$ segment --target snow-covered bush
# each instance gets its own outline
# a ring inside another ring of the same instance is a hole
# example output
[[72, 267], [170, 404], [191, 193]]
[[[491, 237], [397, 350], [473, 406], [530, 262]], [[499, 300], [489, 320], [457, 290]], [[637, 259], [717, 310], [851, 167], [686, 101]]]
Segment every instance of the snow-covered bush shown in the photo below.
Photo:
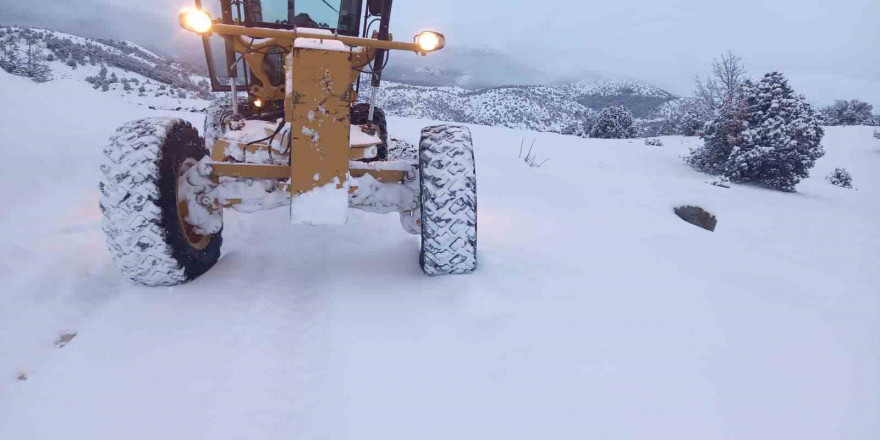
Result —
[[580, 115], [580, 120], [576, 120], [564, 126], [557, 131], [559, 134], [576, 136], [584, 138], [588, 138], [591, 131], [596, 122], [598, 113], [590, 109], [586, 112]]
[[661, 139], [655, 138], [645, 138], [644, 143], [648, 146], [653, 146], [662, 147], [663, 145]]
[[559, 134], [575, 136], [587, 138], [589, 131], [584, 129], [584, 124], [576, 122], [565, 126], [559, 130]]
[[796, 184], [808, 175], [809, 170], [824, 153], [820, 144], [824, 133], [819, 119], [804, 96], [795, 94], [782, 74], [774, 72], [767, 74], [757, 83], [747, 80], [742, 85], [742, 98], [731, 99], [715, 112], [715, 117], [707, 125], [703, 135], [704, 147], [693, 151], [687, 161], [696, 169], [713, 174], [722, 175], [735, 182], [752, 182], [783, 191], [793, 191]]
[[109, 90], [109, 84], [115, 82], [115, 73], [112, 80], [107, 77], [108, 73], [108, 70], [106, 66], [102, 66], [97, 76], [90, 76], [85, 78], [86, 81], [93, 85], [93, 88], [96, 89], [100, 88], [105, 92]]
[[852, 100], [836, 100], [835, 103], [822, 109], [821, 114], [825, 125], [835, 126], [840, 125], [872, 125], [874, 117], [872, 113], [873, 107], [871, 104], [854, 99]]
[[873, 137], [879, 140], [880, 140], [880, 130], [874, 130]]
[[661, 112], [661, 116], [662, 120], [657, 135], [672, 135], [695, 136], [702, 131], [705, 121], [701, 116], [702, 112], [699, 107], [700, 102], [693, 98], [681, 98], [678, 105]]
[[809, 175], [809, 170], [824, 153], [821, 143], [824, 133], [818, 116], [803, 95], [797, 95], [780, 72], [770, 72], [756, 83], [747, 80], [743, 86], [743, 94], [746, 107], [746, 116], [739, 141], [733, 147], [725, 167], [725, 175], [733, 181], [759, 183], [768, 187], [785, 191], [793, 191], [796, 184]]
[[826, 180], [833, 185], [839, 186], [845, 188], [852, 188], [852, 176], [846, 169], [842, 168], [835, 168], [835, 170], [827, 176], [826, 175]]
[[714, 180], [710, 182], [711, 185], [716, 186], [723, 188], [730, 188], [731, 184], [730, 179], [725, 176], [721, 175], [723, 176], [719, 176]]
[[700, 117], [700, 113], [693, 109], [686, 109], [681, 115], [673, 127], [676, 134], [687, 136], [697, 136], [702, 130], [706, 122]]
[[636, 136], [636, 132], [633, 126], [633, 118], [632, 114], [626, 107], [620, 106], [611, 106], [603, 109], [600, 113], [589, 135], [592, 138], [619, 139], [628, 139]]

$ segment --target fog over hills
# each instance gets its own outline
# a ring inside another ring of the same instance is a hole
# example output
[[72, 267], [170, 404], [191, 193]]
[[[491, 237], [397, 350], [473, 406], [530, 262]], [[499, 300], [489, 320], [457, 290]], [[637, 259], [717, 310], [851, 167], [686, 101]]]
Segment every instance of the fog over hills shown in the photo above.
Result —
[[[405, 40], [418, 31], [429, 27], [447, 34], [448, 48], [426, 59], [452, 58], [454, 52], [472, 52], [458, 54], [476, 75], [452, 75], [460, 82], [444, 84], [475, 88], [509, 85], [551, 84], [575, 72], [596, 71], [631, 76], [683, 96], [691, 92], [694, 76], [709, 73], [711, 60], [730, 49], [745, 59], [751, 78], [772, 71], [784, 72], [794, 88], [818, 105], [828, 105], [836, 99], [863, 99], [880, 109], [880, 58], [872, 56], [880, 39], [876, 24], [880, 3], [875, 0], [852, 0], [845, 2], [747, 1], [741, 4], [684, 0], [672, 8], [663, 3], [634, 0], [588, 4], [571, 0], [554, 0], [545, 3], [460, 0], [437, 2], [402, 0], [395, 3], [391, 29], [397, 40]], [[171, 54], [203, 64], [198, 39], [178, 28], [176, 10], [193, 4], [193, 0], [152, 0], [148, 2], [127, 0], [43, 0], [35, 4], [17, 0], [0, 0], [0, 25], [38, 26], [93, 38], [108, 38], [132, 41], [163, 55]], [[388, 70], [410, 70], [408, 64], [422, 65], [427, 61], [410, 54], [394, 54]], [[411, 83], [424, 81], [423, 75], [403, 79], [400, 74], [394, 79]], [[492, 51], [464, 49], [491, 47]], [[498, 59], [494, 54], [505, 54], [505, 60]]]
[[459, 47], [445, 49], [427, 56], [416, 56], [406, 53], [394, 53], [383, 74], [386, 79], [396, 82], [422, 86], [456, 86], [468, 89], [474, 89], [512, 85], [531, 85], [546, 84], [554, 80], [550, 75], [524, 62], [499, 51], [484, 48], [480, 49]]
[[[413, 117], [572, 134], [584, 135], [587, 122], [594, 119], [598, 111], [609, 105], [625, 105], [633, 111], [635, 117], [645, 119], [655, 117], [660, 107], [677, 99], [673, 94], [643, 81], [592, 72], [550, 84], [551, 78], [498, 52], [462, 50], [443, 57], [418, 57], [412, 54], [396, 54], [397, 67], [385, 76], [377, 104], [390, 115]], [[42, 55], [51, 71], [47, 78], [76, 78], [89, 83], [96, 91], [121, 96], [126, 100], [155, 109], [185, 109], [198, 111], [207, 105], [212, 96], [208, 91], [208, 85], [200, 70], [188, 66], [200, 64], [196, 57], [188, 57], [185, 63], [166, 58], [135, 44], [117, 40], [86, 38], [39, 28], [0, 27], [3, 44], [14, 44], [22, 52], [25, 39], [34, 39], [42, 46]], [[520, 85], [507, 85], [508, 81]]]

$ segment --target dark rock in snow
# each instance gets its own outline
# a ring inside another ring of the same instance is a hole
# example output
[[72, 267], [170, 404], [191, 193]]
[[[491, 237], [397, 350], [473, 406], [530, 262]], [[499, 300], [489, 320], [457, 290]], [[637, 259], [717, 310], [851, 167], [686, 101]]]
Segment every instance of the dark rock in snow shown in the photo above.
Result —
[[73, 333], [66, 333], [61, 335], [55, 342], [56, 347], [61, 348], [67, 345], [77, 334], [76, 332], [71, 332]]
[[682, 220], [710, 231], [714, 231], [717, 223], [716, 217], [712, 214], [699, 207], [693, 206], [685, 205], [674, 208], [674, 211]]

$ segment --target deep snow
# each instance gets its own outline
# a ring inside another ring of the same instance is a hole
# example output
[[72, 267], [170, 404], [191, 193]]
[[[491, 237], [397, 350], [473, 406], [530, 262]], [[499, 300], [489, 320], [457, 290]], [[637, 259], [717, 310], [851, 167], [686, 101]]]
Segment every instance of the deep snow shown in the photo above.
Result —
[[[827, 154], [793, 195], [738, 184], [726, 189], [706, 184], [713, 179], [689, 169], [680, 158], [697, 139], [664, 136], [665, 147], [645, 146], [642, 140], [593, 140], [472, 125], [477, 152], [480, 235], [479, 269], [472, 276], [423, 277], [418, 265], [418, 238], [404, 233], [395, 214], [378, 216], [352, 209], [345, 227], [293, 227], [285, 209], [253, 214], [225, 212], [224, 255], [216, 267], [195, 282], [172, 288], [141, 288], [120, 278], [104, 245], [97, 202], [98, 161], [107, 138], [120, 123], [139, 117], [175, 114], [148, 110], [68, 78], [40, 85], [0, 72], [0, 153], [7, 163], [0, 180], [6, 190], [0, 225], [0, 439], [232, 439], [515, 439], [621, 438], [644, 439], [870, 439], [880, 437], [880, 339], [878, 333], [880, 144], [866, 127], [829, 128], [824, 143]], [[679, 203], [699, 204], [719, 216], [714, 234], [682, 222], [671, 211]], [[389, 117], [391, 134], [415, 142], [425, 121]], [[537, 137], [535, 152], [550, 162], [532, 169], [517, 158], [521, 138]], [[857, 191], [830, 186], [823, 178], [837, 166], [851, 171]], [[78, 332], [63, 349], [52, 344], [62, 333]], [[180, 113], [200, 127], [200, 114]]]

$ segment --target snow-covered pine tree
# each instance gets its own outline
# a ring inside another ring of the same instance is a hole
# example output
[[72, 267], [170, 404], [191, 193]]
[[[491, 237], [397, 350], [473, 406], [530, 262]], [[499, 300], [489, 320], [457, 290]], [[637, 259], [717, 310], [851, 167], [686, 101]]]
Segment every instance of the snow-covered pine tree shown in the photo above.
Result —
[[19, 55], [17, 39], [14, 35], [4, 35], [2, 39], [0, 39], [0, 68], [11, 74], [19, 74], [19, 70], [22, 63]]
[[693, 110], [687, 110], [683, 115], [680, 124], [680, 134], [684, 136], [698, 136], [704, 128], [705, 122], [697, 111]]
[[842, 168], [835, 168], [833, 172], [826, 176], [826, 180], [833, 185], [848, 189], [852, 188], [852, 176], [846, 169]]
[[824, 133], [817, 115], [803, 95], [797, 95], [780, 72], [770, 72], [756, 83], [748, 80], [743, 84], [743, 94], [746, 110], [741, 133], [733, 144], [723, 173], [733, 181], [759, 183], [768, 187], [785, 191], [794, 191], [795, 185], [808, 176], [817, 159], [825, 155], [821, 143]]
[[603, 109], [599, 115], [589, 134], [590, 138], [621, 139], [627, 139], [636, 137], [636, 131], [633, 125], [633, 117], [631, 112], [624, 106], [610, 106]]
[[42, 44], [38, 41], [36, 37], [28, 36], [25, 40], [24, 56], [19, 70], [21, 75], [29, 78], [36, 82], [41, 83], [51, 80], [51, 69], [45, 62]]

